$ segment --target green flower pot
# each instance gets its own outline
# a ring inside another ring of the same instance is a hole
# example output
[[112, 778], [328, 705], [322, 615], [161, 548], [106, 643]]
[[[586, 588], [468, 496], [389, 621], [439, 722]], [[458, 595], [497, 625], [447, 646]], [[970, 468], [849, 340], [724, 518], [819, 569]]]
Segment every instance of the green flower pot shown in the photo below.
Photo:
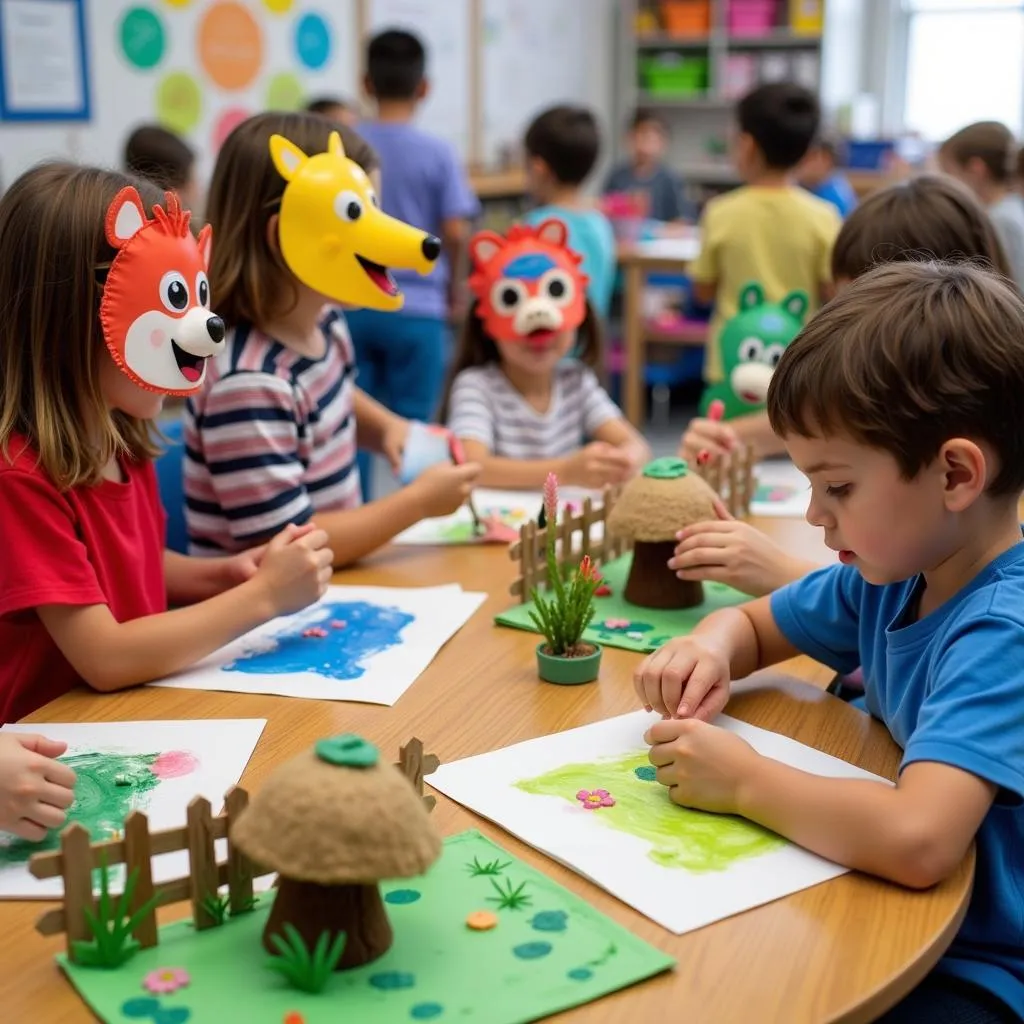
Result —
[[536, 647], [539, 677], [544, 681], [561, 685], [574, 685], [592, 682], [597, 679], [601, 660], [602, 648], [595, 644], [588, 644], [594, 648], [591, 654], [571, 658], [552, 655], [544, 651], [546, 640]]

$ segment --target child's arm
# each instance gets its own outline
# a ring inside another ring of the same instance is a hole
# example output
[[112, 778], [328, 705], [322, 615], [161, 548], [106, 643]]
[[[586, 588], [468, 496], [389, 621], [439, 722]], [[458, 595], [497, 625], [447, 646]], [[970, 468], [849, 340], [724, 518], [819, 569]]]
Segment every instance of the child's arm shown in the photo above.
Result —
[[449, 320], [453, 323], [460, 323], [468, 313], [468, 306], [466, 292], [468, 245], [471, 229], [469, 220], [460, 216], [443, 220], [441, 232], [442, 245], [449, 264], [449, 274], [447, 299]]
[[1, 732], [0, 737], [0, 831], [11, 833], [29, 841], [42, 841], [50, 829], [60, 828], [66, 818], [66, 810], [74, 802], [75, 771], [55, 759], [65, 752], [67, 744], [38, 735], [18, 732]]
[[354, 389], [353, 406], [357, 427], [357, 443], [359, 447], [384, 455], [389, 461], [394, 472], [399, 471], [410, 422], [391, 411], [360, 389]]
[[623, 483], [635, 474], [634, 453], [603, 441], [592, 442], [569, 456], [546, 459], [533, 459], [523, 460], [491, 455], [487, 445], [470, 437], [460, 437], [467, 458], [480, 466], [479, 486], [513, 490], [522, 489], [538, 490], [542, 488], [549, 473], [554, 473], [562, 484], [597, 490], [609, 484]]
[[168, 603], [171, 607], [191, 604], [208, 599], [249, 580], [255, 575], [266, 549], [265, 545], [227, 557], [203, 558], [187, 556], [165, 549], [163, 563]]
[[644, 437], [621, 416], [606, 421], [596, 428], [592, 435], [596, 441], [607, 443], [627, 454], [636, 473], [651, 460], [652, 453]]

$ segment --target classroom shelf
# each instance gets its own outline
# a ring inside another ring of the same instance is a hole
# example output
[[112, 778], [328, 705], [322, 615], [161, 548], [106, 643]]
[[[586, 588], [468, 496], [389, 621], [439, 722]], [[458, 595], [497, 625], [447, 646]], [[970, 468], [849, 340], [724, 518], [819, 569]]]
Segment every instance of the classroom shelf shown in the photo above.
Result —
[[767, 34], [757, 36], [729, 35], [726, 40], [726, 44], [729, 50], [770, 49], [785, 49], [783, 48], [817, 50], [821, 48], [821, 40], [820, 36], [801, 35], [786, 29], [779, 29]]
[[712, 96], [675, 96], [639, 91], [637, 95], [637, 101], [645, 106], [662, 108], [721, 110], [730, 109], [735, 105], [735, 101], [728, 99]]
[[661, 33], [657, 33], [637, 37], [637, 49], [661, 49], [700, 50], [707, 49], [711, 43], [711, 36], [679, 37]]

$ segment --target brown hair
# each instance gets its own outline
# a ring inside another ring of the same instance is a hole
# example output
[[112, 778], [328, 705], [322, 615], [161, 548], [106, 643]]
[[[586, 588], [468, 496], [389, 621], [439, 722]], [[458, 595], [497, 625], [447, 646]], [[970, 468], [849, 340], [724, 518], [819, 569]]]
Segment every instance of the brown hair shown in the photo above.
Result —
[[879, 264], [911, 260], [970, 260], [982, 263], [1009, 277], [1011, 269], [990, 219], [981, 204], [965, 186], [945, 176], [922, 175], [871, 193], [846, 219], [836, 239], [832, 253], [832, 275], [835, 280], [854, 280]]
[[187, 143], [174, 133], [158, 125], [142, 125], [134, 130], [129, 136], [125, 146], [124, 163], [128, 172], [151, 181], [162, 189], [175, 190], [185, 187], [191, 179], [195, 160], [195, 153]]
[[971, 124], [952, 135], [939, 147], [940, 156], [946, 156], [959, 166], [964, 167], [973, 159], [978, 159], [983, 163], [992, 179], [998, 183], [1008, 183], [1013, 174], [1016, 152], [1016, 143], [1010, 130], [1001, 122], [985, 121]]
[[164, 198], [153, 184], [111, 171], [58, 162], [40, 165], [22, 175], [0, 199], [0, 400], [0, 451], [9, 462], [21, 453], [10, 449], [13, 435], [21, 434], [38, 454], [39, 464], [60, 490], [97, 483], [107, 462], [119, 452], [139, 461], [157, 455], [149, 423], [109, 409], [100, 389], [99, 368], [107, 355], [98, 316], [104, 273], [116, 254], [105, 238], [106, 211], [120, 189], [133, 184], [148, 209]]
[[268, 112], [251, 117], [236, 127], [225, 141], [218, 156], [207, 199], [207, 220], [214, 230], [209, 286], [217, 310], [229, 328], [244, 322], [263, 325], [288, 312], [298, 300], [293, 277], [276, 246], [271, 245], [267, 236], [267, 220], [278, 212], [286, 183], [272, 162], [268, 143], [272, 134], [282, 134], [307, 154], [325, 152], [331, 132], [339, 132], [346, 155], [370, 174], [380, 167], [376, 152], [354, 131], [321, 115], [302, 112]]
[[766, 400], [771, 427], [780, 437], [846, 434], [862, 444], [891, 453], [905, 478], [910, 479], [937, 456], [942, 445], [953, 436], [985, 441], [995, 449], [999, 460], [998, 472], [987, 491], [994, 496], [1018, 495], [1024, 487], [1024, 316], [1024, 299], [1008, 281], [969, 263], [907, 262], [879, 266], [851, 284], [817, 314], [785, 351], [773, 375]]
[[[456, 355], [445, 386], [439, 417], [442, 423], [447, 421], [452, 387], [456, 376], [464, 370], [500, 362], [500, 354], [496, 343], [484, 330], [483, 320], [478, 316], [478, 302], [473, 302], [460, 333]], [[584, 319], [577, 332], [576, 358], [591, 368], [598, 367], [601, 362], [603, 339], [600, 319], [588, 299]]]

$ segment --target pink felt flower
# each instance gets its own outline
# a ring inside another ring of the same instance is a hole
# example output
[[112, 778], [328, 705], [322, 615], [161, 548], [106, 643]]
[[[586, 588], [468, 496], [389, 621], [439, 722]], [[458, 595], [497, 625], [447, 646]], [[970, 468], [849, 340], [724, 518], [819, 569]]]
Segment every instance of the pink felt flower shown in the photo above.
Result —
[[632, 620], [611, 618], [604, 621], [604, 627], [611, 630], [628, 628]]
[[583, 808], [589, 810], [595, 810], [604, 807], [610, 807], [615, 805], [615, 801], [607, 790], [603, 789], [597, 789], [592, 791], [582, 790], [578, 791], [575, 798], [580, 802]]
[[545, 482], [543, 490], [546, 520], [548, 525], [552, 526], [557, 522], [558, 504], [558, 483], [557, 476], [553, 473], [548, 473]]
[[190, 981], [190, 974], [182, 968], [159, 968], [148, 973], [143, 980], [143, 987], [150, 992], [156, 994], [170, 994], [188, 985]]

